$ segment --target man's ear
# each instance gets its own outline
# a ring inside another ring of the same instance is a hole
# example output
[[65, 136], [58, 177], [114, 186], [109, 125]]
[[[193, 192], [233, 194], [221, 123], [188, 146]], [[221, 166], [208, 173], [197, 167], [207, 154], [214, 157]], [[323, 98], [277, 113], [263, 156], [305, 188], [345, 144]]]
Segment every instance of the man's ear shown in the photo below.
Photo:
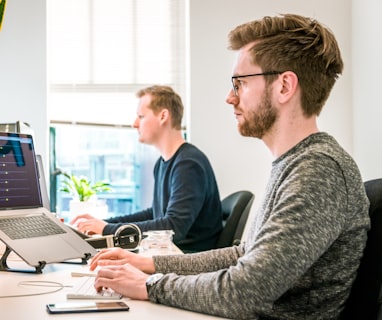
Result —
[[167, 122], [170, 116], [169, 110], [167, 109], [162, 109], [159, 113], [159, 119], [161, 123], [163, 123]]
[[280, 103], [285, 103], [287, 102], [294, 97], [297, 91], [298, 85], [298, 78], [296, 74], [291, 71], [287, 71], [280, 75], [280, 76], [278, 80], [279, 87], [278, 85], [279, 90], [278, 92], [279, 96], [278, 98]]

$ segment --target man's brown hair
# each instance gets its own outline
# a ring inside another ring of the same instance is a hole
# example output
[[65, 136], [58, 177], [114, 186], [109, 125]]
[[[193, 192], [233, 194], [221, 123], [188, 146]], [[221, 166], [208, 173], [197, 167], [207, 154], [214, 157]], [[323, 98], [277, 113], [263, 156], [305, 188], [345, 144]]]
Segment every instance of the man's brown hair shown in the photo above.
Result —
[[167, 86], [158, 85], [154, 85], [140, 90], [137, 93], [137, 97], [140, 98], [148, 93], [152, 97], [150, 107], [153, 111], [155, 115], [156, 114], [163, 109], [168, 109], [171, 115], [172, 123], [173, 128], [180, 130], [181, 126], [184, 108], [181, 98], [171, 87]]

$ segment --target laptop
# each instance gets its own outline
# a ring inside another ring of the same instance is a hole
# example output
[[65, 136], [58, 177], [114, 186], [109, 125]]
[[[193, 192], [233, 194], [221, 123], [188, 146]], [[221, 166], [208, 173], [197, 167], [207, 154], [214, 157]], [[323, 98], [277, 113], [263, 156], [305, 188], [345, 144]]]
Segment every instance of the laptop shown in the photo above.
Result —
[[[98, 252], [93, 247], [51, 213], [47, 207], [47, 203], [43, 203], [42, 191], [39, 179], [44, 179], [42, 166], [39, 170], [32, 137], [30, 134], [20, 133], [0, 132], [0, 239], [6, 246], [6, 250], [0, 261], [0, 271], [19, 271], [8, 268], [6, 259], [10, 252], [14, 252], [29, 265], [35, 268], [36, 272], [40, 273], [46, 264], [65, 261], [79, 258], [84, 262]], [[42, 186], [46, 188], [45, 182]]]

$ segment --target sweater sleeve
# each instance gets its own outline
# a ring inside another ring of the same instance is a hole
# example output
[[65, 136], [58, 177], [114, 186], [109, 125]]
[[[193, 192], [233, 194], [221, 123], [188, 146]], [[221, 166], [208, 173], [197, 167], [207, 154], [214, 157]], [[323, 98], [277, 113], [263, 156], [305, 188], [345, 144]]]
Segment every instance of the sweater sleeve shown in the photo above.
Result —
[[218, 270], [227, 268], [232, 265], [236, 264], [239, 257], [243, 255], [243, 245], [235, 246], [196, 253], [183, 255], [161, 256], [154, 256], [153, 258], [156, 272], [165, 273], [176, 273], [179, 275], [185, 275], [216, 271]]
[[114, 234], [119, 227], [127, 223], [135, 223], [139, 221], [151, 220], [153, 217], [152, 208], [150, 208], [130, 215], [119, 216], [111, 218], [104, 220], [108, 223], [104, 228], [102, 233], [105, 235]]

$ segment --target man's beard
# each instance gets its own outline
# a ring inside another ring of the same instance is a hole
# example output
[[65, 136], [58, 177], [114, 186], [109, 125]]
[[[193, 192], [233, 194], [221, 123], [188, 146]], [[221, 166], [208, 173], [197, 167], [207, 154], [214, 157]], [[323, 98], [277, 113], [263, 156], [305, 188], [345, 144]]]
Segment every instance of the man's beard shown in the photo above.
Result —
[[269, 85], [265, 91], [262, 99], [257, 110], [255, 111], [251, 111], [247, 118], [244, 118], [244, 122], [238, 125], [239, 131], [241, 135], [251, 137], [255, 137], [260, 139], [268, 132], [275, 122], [278, 116], [277, 110], [273, 107], [270, 96], [271, 94], [271, 89]]

